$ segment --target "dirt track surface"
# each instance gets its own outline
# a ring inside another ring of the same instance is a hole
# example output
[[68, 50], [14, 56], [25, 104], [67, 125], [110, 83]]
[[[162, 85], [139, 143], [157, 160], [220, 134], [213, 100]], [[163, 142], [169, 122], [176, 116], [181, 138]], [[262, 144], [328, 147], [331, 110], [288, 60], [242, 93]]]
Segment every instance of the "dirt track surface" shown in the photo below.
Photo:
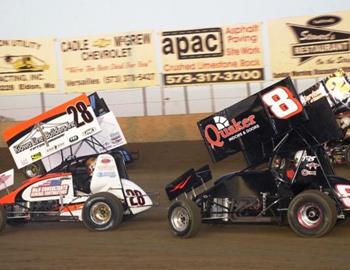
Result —
[[[296, 236], [287, 226], [267, 225], [203, 225], [198, 235], [191, 239], [179, 239], [172, 236], [168, 229], [167, 218], [167, 210], [168, 202], [164, 193], [164, 186], [191, 166], [197, 168], [209, 162], [215, 177], [230, 171], [243, 168], [244, 162], [239, 156], [214, 165], [209, 160], [208, 155], [201, 142], [180, 142], [174, 143], [134, 144], [128, 148], [140, 151], [140, 159], [129, 167], [130, 178], [146, 190], [160, 192], [160, 206], [153, 209], [125, 222], [115, 231], [97, 233], [86, 230], [82, 223], [34, 223], [16, 227], [7, 226], [6, 230], [0, 235], [0, 269], [149, 269], [309, 269], [349, 269], [348, 259], [350, 254], [350, 222], [337, 225], [329, 235], [318, 239], [307, 239]], [[7, 150], [1, 149], [0, 172], [4, 171], [14, 166]], [[343, 166], [337, 167], [338, 175], [350, 177], [350, 170]], [[16, 179], [20, 180], [20, 174], [16, 174]]]

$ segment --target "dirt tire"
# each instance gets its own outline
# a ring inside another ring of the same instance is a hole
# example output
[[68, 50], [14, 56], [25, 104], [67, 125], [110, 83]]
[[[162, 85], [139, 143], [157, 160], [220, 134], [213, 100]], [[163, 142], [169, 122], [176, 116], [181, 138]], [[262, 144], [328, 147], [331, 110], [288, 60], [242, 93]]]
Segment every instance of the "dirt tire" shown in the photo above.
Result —
[[189, 238], [195, 236], [198, 232], [200, 228], [201, 224], [201, 213], [199, 208], [192, 200], [186, 199], [180, 199], [182, 200], [177, 200], [172, 203], [169, 208], [168, 213], [168, 220], [170, 229], [174, 235], [184, 238]]
[[315, 190], [307, 190], [297, 195], [291, 202], [288, 209], [288, 222], [291, 228], [294, 232], [300, 236], [305, 237], [319, 237], [323, 236], [331, 231], [335, 225], [337, 220], [337, 211], [335, 203], [330, 197], [323, 193], [319, 191]]
[[40, 161], [36, 162], [35, 162], [24, 167], [23, 172], [23, 173], [26, 178], [30, 178], [35, 177], [41, 175], [42, 175], [45, 173], [45, 169], [43, 165]]
[[0, 206], [0, 232], [2, 232], [4, 230], [7, 223], [7, 213], [5, 209], [1, 204]]
[[112, 230], [118, 227], [122, 221], [123, 217], [123, 206], [120, 200], [114, 195], [110, 193], [106, 192], [101, 192], [93, 195], [85, 202], [82, 212], [82, 217], [83, 223], [89, 230], [94, 231], [101, 231]]

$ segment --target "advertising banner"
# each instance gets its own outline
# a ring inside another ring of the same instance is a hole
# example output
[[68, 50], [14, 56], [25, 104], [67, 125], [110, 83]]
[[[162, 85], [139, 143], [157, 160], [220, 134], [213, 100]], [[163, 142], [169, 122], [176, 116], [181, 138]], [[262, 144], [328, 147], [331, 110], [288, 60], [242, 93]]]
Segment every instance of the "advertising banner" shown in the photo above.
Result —
[[253, 23], [232, 26], [205, 28], [185, 30], [169, 31], [165, 31], [161, 33], [161, 52], [162, 62], [163, 84], [167, 86], [190, 85], [220, 83], [259, 81], [264, 80], [264, 68], [262, 46], [261, 42], [262, 36], [260, 23]]
[[65, 91], [72, 92], [124, 88], [132, 88], [158, 85], [158, 80], [155, 59], [155, 51], [152, 31], [145, 31], [143, 32], [138, 32], [120, 33], [113, 35], [93, 37], [80, 37], [68, 39], [64, 39], [60, 41], [60, 48], [63, 65], [63, 74]]
[[54, 39], [24, 39], [12, 40], [0, 39], [0, 93], [22, 93], [42, 92], [53, 91], [57, 89], [57, 76]]
[[19, 123], [19, 124], [4, 131], [3, 136], [7, 144], [16, 164], [19, 169], [23, 167], [50, 155], [60, 150], [76, 143], [100, 131], [101, 129], [94, 112], [90, 104], [89, 99], [86, 95], [82, 95], [41, 114], [32, 119]]
[[333, 73], [340, 67], [346, 72], [350, 72], [350, 11], [331, 13], [315, 16], [288, 18], [271, 21], [268, 26], [269, 30], [269, 44], [270, 50], [272, 78], [282, 78], [288, 76], [295, 78], [320, 77]]

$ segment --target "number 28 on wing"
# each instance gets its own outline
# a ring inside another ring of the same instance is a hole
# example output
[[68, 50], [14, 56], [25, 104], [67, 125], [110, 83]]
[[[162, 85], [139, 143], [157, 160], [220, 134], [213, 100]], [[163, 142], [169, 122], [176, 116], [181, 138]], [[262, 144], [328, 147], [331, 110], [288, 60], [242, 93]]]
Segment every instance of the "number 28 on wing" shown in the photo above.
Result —
[[279, 86], [275, 88], [271, 91], [263, 95], [262, 98], [263, 102], [269, 107], [271, 111], [274, 116], [280, 119], [288, 119], [302, 112], [303, 108], [301, 104], [298, 99], [294, 97], [291, 91], [286, 87]]

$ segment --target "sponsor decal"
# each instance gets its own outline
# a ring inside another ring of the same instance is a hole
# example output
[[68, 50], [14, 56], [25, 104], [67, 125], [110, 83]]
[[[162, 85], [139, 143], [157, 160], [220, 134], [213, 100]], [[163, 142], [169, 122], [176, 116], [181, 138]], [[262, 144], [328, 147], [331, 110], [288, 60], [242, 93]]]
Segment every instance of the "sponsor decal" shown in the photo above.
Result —
[[73, 136], [69, 138], [69, 142], [74, 142], [78, 140], [80, 138], [76, 135]]
[[62, 124], [58, 124], [54, 127], [52, 127], [52, 124], [41, 124], [37, 128], [32, 130], [31, 136], [28, 140], [24, 140], [18, 144], [15, 144], [13, 147], [15, 154], [18, 154], [29, 149], [32, 150], [36, 147], [41, 147], [52, 141], [57, 139], [63, 136], [65, 132], [75, 127], [75, 122], [67, 122]]
[[103, 165], [101, 166], [102, 165], [95, 167], [99, 170], [104, 171], [111, 171], [115, 169], [116, 168], [112, 165]]
[[307, 163], [305, 166], [310, 170], [314, 169], [315, 170], [319, 167], [321, 166], [319, 164], [314, 162], [309, 162], [311, 163]]
[[42, 158], [41, 152], [37, 152], [39, 153], [36, 153], [32, 155], [31, 154], [31, 159], [34, 161], [38, 160]]
[[24, 158], [20, 160], [21, 168], [25, 166], [30, 163], [26, 158]]
[[314, 176], [318, 173], [316, 171], [312, 171], [304, 169], [302, 170], [301, 171], [302, 176]]
[[51, 179], [46, 181], [40, 185], [36, 187], [32, 187], [30, 195], [32, 198], [41, 197], [58, 196], [62, 195], [63, 196], [68, 194], [69, 185], [67, 184], [62, 184], [61, 179]]
[[116, 177], [116, 173], [113, 171], [105, 171], [103, 172], [99, 172], [97, 173], [97, 177], [109, 177], [113, 178]]
[[6, 182], [11, 176], [9, 175], [0, 175], [0, 184], [2, 184]]
[[112, 144], [116, 144], [122, 141], [123, 139], [120, 133], [121, 132], [113, 132], [115, 133], [111, 133], [110, 136], [110, 137]]
[[85, 136], [88, 136], [94, 133], [95, 132], [95, 128], [90, 128], [86, 130], [83, 132], [84, 137]]
[[111, 161], [111, 160], [107, 158], [103, 158], [102, 160], [101, 158], [101, 163], [106, 164], [110, 163]]
[[178, 184], [172, 189], [171, 188], [170, 192], [175, 192], [175, 191], [183, 189], [185, 187], [192, 177], [193, 176], [190, 176], [188, 177], [182, 182]]
[[0, 174], [0, 190], [2, 190], [9, 187], [10, 186], [14, 184], [14, 169], [12, 169]]
[[306, 156], [308, 155], [302, 157], [302, 161], [312, 162], [315, 161], [316, 157], [317, 156]]
[[204, 131], [204, 135], [208, 143], [214, 148], [214, 146], [218, 147], [222, 147], [224, 144], [223, 138], [224, 139], [228, 138], [229, 141], [232, 141], [260, 127], [255, 120], [255, 115], [251, 115], [238, 121], [237, 122], [235, 118], [231, 119], [231, 123], [224, 117], [221, 116], [213, 118], [215, 125], [211, 124], [206, 126]]
[[65, 148], [64, 147], [65, 143], [63, 142], [61, 143], [60, 143], [51, 147], [47, 148], [46, 151], [47, 153], [54, 152], [55, 152], [59, 149]]

